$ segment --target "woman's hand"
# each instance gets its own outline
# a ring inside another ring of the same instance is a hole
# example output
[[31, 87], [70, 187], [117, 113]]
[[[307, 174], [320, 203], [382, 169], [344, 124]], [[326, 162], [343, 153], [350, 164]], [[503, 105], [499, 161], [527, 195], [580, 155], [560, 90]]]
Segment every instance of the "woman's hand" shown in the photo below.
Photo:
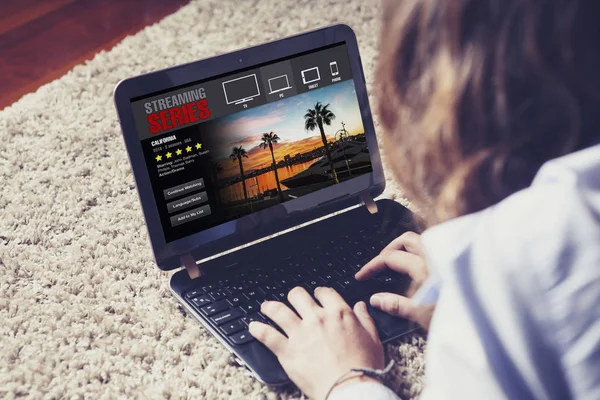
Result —
[[390, 293], [380, 293], [373, 295], [370, 299], [371, 305], [393, 315], [409, 319], [428, 329], [435, 306], [414, 306], [410, 298], [429, 276], [422, 250], [421, 236], [413, 232], [406, 232], [383, 249], [381, 253], [364, 266], [355, 276], [358, 281], [368, 279], [387, 268], [400, 273], [408, 274], [413, 281], [407, 293], [408, 297]]
[[[250, 333], [269, 348], [277, 357], [290, 378], [305, 394], [314, 399], [323, 400], [328, 391], [337, 379], [352, 368], [362, 367], [380, 369], [384, 367], [384, 351], [372, 319], [368, 313], [364, 302], [357, 303], [353, 310], [336, 291], [330, 288], [318, 287], [313, 294], [321, 305], [317, 304], [304, 288], [296, 287], [289, 292], [288, 300], [295, 310], [297, 314], [281, 302], [268, 301], [261, 304], [261, 312], [278, 325], [285, 333], [287, 337], [271, 326], [260, 322], [252, 322], [249, 327]], [[360, 381], [374, 379], [355, 374], [337, 387]]]

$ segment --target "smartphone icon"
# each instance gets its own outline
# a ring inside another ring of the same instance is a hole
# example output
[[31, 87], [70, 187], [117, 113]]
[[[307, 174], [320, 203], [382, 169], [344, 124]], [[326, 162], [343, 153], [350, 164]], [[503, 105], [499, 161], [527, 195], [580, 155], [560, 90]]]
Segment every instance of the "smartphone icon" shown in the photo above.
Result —
[[330, 68], [332, 76], [336, 76], [340, 74], [339, 73], [338, 66], [336, 61], [330, 63]]

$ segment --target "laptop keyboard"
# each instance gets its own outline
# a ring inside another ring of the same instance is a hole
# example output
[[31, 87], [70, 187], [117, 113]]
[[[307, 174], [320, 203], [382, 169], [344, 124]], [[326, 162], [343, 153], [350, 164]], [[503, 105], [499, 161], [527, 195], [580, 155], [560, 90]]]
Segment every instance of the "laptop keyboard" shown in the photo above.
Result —
[[[249, 333], [247, 328], [250, 322], [257, 321], [264, 322], [276, 327], [274, 323], [260, 313], [260, 306], [263, 301], [270, 300], [280, 301], [288, 305], [287, 294], [293, 287], [302, 286], [311, 294], [317, 286], [333, 287], [351, 306], [362, 299], [368, 304], [370, 294], [385, 291], [397, 291], [400, 286], [406, 286], [408, 279], [398, 274], [387, 271], [370, 280], [359, 282], [354, 279], [354, 274], [367, 262], [379, 253], [389, 242], [403, 232], [397, 228], [389, 232], [363, 229], [313, 246], [308, 246], [301, 250], [296, 250], [292, 255], [275, 260], [268, 260], [269, 265], [256, 265], [254, 261], [247, 267], [228, 278], [204, 283], [186, 293], [184, 298], [233, 346], [240, 346], [255, 340]], [[382, 340], [395, 335], [394, 324], [388, 321], [385, 327], [378, 323], [378, 319], [374, 318]], [[380, 312], [368, 306], [371, 314]]]

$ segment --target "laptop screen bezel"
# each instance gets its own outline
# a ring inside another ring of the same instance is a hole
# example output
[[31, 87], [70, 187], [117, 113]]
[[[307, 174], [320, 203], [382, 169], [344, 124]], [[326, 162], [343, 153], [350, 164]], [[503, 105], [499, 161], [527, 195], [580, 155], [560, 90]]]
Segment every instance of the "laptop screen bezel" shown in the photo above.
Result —
[[[189, 253], [197, 260], [206, 258], [227, 250], [298, 225], [359, 202], [359, 195], [367, 191], [373, 198], [382, 193], [385, 187], [385, 180], [377, 143], [361, 60], [355, 33], [346, 25], [337, 25], [202, 60], [126, 79], [120, 82], [115, 89], [114, 99], [130, 160], [155, 259], [160, 269], [169, 270], [181, 267], [180, 257]], [[230, 73], [246, 68], [333, 45], [346, 43], [353, 74], [353, 80], [361, 113], [372, 166], [372, 172], [303, 196], [296, 199], [196, 233], [171, 242], [166, 242], [135, 122], [131, 105], [131, 100], [179, 86]]]

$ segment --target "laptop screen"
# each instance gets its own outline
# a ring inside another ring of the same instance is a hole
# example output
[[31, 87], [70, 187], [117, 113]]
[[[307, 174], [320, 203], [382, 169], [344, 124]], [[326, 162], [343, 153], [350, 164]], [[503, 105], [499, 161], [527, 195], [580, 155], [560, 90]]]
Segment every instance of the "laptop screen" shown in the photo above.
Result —
[[370, 172], [372, 168], [346, 44], [338, 44], [181, 86], [130, 100], [166, 242], [170, 242], [294, 199]]

